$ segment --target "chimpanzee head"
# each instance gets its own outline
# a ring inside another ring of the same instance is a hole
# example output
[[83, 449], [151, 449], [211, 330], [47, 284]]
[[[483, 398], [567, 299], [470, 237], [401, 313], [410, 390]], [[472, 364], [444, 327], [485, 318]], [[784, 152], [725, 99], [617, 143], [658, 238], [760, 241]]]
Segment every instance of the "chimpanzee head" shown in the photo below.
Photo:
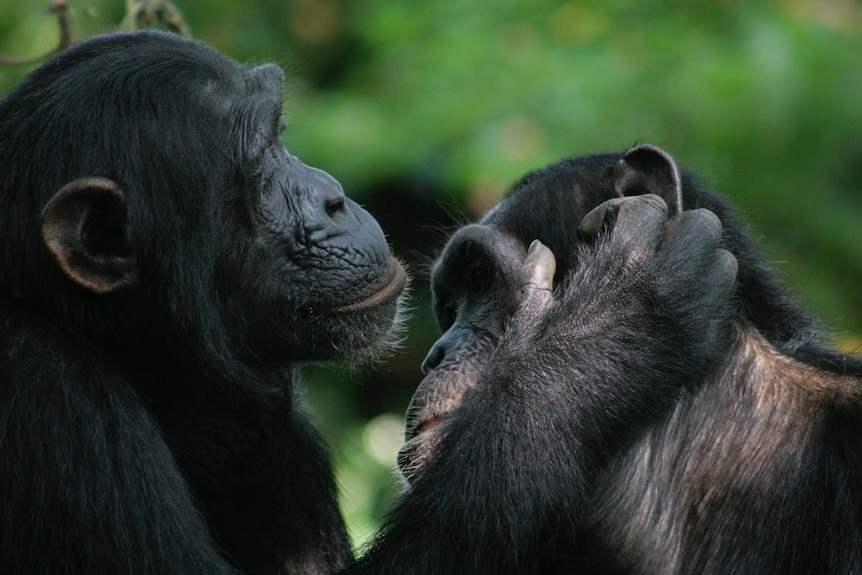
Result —
[[119, 349], [146, 348], [151, 356], [183, 356], [190, 363], [227, 355], [253, 366], [276, 367], [298, 360], [325, 359], [375, 344], [391, 329], [407, 275], [391, 254], [380, 227], [366, 211], [345, 196], [340, 184], [326, 173], [301, 163], [282, 145], [282, 71], [273, 64], [249, 69], [198, 43], [165, 33], [142, 32], [102, 36], [76, 45], [35, 71], [0, 104], [0, 299], [58, 320], [69, 329]]
[[399, 465], [406, 480], [416, 477], [434, 451], [445, 423], [458, 414], [457, 410], [471, 389], [478, 385], [488, 368], [495, 350], [520, 302], [521, 292], [521, 269], [530, 244], [538, 239], [556, 255], [555, 285], [563, 281], [577, 265], [578, 229], [586, 215], [605, 201], [617, 197], [650, 193], [660, 195], [672, 213], [681, 212], [683, 179], [673, 159], [655, 146], [637, 146], [624, 154], [603, 154], [567, 159], [528, 174], [517, 183], [508, 195], [477, 223], [463, 227], [452, 236], [433, 267], [431, 285], [434, 311], [442, 334], [429, 352], [422, 366], [425, 377], [414, 394], [407, 412], [406, 443], [399, 455]]

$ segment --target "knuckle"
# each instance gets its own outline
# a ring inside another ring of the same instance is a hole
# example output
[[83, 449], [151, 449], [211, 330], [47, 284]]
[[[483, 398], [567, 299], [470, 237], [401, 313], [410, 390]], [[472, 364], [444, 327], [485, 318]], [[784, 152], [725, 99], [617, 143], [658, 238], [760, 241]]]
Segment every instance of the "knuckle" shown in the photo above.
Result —
[[639, 204], [646, 208], [651, 208], [658, 211], [662, 215], [666, 217], [668, 212], [667, 204], [660, 196], [653, 194], [647, 194], [639, 196], [635, 196], [635, 198], [639, 199]]
[[656, 195], [650, 194], [634, 196], [621, 198], [619, 210], [620, 210], [620, 217], [635, 219], [643, 218], [654, 220], [667, 218], [667, 208], [666, 204], [662, 198]]
[[702, 209], [686, 211], [672, 218], [667, 224], [666, 235], [668, 242], [678, 249], [692, 254], [709, 252], [717, 247], [722, 237], [722, 225], [717, 216], [708, 210]]
[[737, 278], [739, 270], [739, 265], [735, 255], [724, 249], [718, 249], [716, 256], [718, 260], [718, 268], [733, 281]]
[[615, 226], [615, 234], [620, 242], [629, 249], [635, 249], [639, 251], [651, 252], [660, 241], [662, 230], [667, 218], [667, 207], [663, 200], [657, 196], [651, 195], [624, 197]]
[[719, 218], [711, 211], [703, 208], [699, 208], [688, 212], [683, 212], [682, 216], [688, 215], [689, 219], [692, 220], [692, 224], [706, 231], [715, 241], [721, 238], [723, 227]]

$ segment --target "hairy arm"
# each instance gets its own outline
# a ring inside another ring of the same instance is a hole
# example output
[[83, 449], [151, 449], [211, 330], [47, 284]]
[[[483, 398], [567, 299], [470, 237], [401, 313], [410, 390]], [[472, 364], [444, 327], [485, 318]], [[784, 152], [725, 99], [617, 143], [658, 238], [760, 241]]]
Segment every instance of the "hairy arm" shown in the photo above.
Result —
[[10, 328], [7, 322], [0, 340], [6, 355], [0, 388], [0, 513], [5, 530], [0, 540], [0, 573], [236, 573], [218, 551], [163, 438], [140, 397], [102, 356], [46, 330]]
[[667, 408], [678, 390], [701, 379], [721, 352], [730, 316], [730, 301], [737, 265], [732, 255], [718, 248], [722, 227], [715, 216], [703, 210], [686, 212], [668, 221], [664, 202], [655, 196], [637, 196], [608, 202], [586, 217], [582, 226], [585, 236], [599, 236], [593, 245], [581, 247], [580, 265], [560, 289], [553, 290], [554, 260], [549, 250], [534, 242], [524, 266], [521, 304], [479, 385], [468, 393], [454, 420], [449, 422], [435, 459], [390, 514], [381, 533], [357, 566], [355, 573], [439, 573], [506, 574], [538, 572], [556, 544], [573, 529], [598, 470], [634, 432], [649, 424]]

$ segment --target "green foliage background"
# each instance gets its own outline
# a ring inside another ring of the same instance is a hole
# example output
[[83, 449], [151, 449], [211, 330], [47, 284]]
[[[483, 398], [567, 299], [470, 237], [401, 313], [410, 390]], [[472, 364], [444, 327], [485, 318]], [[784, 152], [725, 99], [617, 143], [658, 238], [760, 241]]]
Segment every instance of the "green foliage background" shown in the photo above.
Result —
[[[278, 61], [289, 73], [286, 106], [288, 147], [306, 162], [326, 169], [380, 219], [393, 244], [413, 269], [413, 318], [404, 349], [379, 369], [311, 367], [305, 378], [309, 401], [336, 449], [348, 522], [357, 541], [364, 540], [395, 493], [391, 464], [401, 439], [401, 415], [421, 375], [417, 365], [438, 334], [427, 309], [425, 267], [455, 221], [480, 215], [521, 174], [567, 155], [622, 149], [637, 141], [659, 144], [733, 200], [765, 242], [767, 254], [808, 305], [835, 329], [836, 344], [854, 352], [862, 343], [862, 25], [862, 7], [855, 0], [788, 0], [771, 2], [626, 0], [529, 1], [387, 0], [177, 0], [195, 37], [241, 61]], [[0, 54], [24, 56], [48, 51], [57, 41], [57, 24], [45, 10], [48, 0], [20, 0], [0, 3]], [[123, 0], [70, 0], [79, 39], [118, 27], [127, 8]], [[0, 66], [0, 94], [12, 87], [28, 69]]]

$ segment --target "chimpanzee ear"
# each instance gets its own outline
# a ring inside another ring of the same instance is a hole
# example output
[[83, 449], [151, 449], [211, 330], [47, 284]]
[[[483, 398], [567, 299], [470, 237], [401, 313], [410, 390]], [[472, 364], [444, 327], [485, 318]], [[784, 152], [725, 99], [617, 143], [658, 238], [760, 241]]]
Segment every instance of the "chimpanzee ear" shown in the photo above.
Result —
[[614, 184], [616, 195], [620, 197], [647, 194], [654, 194], [663, 198], [671, 215], [682, 212], [683, 206], [680, 174], [675, 162], [671, 156], [660, 148], [650, 145], [639, 145], [629, 150], [615, 166], [614, 175]]
[[127, 238], [126, 207], [123, 193], [114, 181], [100, 177], [86, 177], [72, 181], [59, 190], [43, 209], [41, 216], [41, 230], [43, 241], [64, 273], [82, 287], [99, 294], [104, 294], [138, 284], [138, 269]]

